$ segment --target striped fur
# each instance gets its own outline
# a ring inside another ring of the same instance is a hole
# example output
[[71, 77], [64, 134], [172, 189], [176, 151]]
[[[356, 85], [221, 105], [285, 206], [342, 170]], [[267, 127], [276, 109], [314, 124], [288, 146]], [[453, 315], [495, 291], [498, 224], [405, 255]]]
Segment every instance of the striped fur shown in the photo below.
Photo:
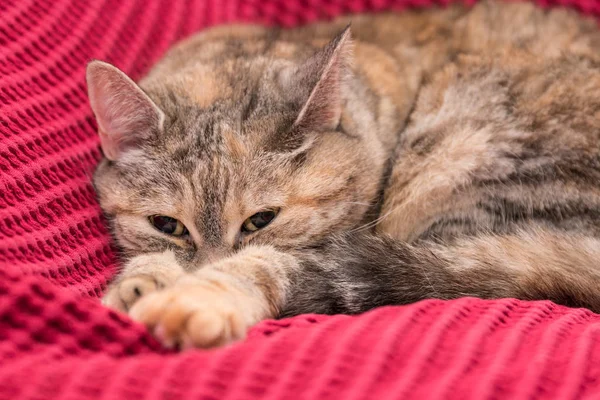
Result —
[[[124, 257], [124, 266], [103, 301], [145, 323], [168, 346], [211, 347], [242, 338], [248, 327], [262, 319], [308, 312], [357, 313], [385, 304], [403, 304], [431, 297], [448, 299], [465, 296], [543, 299], [600, 311], [600, 270], [597, 266], [600, 244], [600, 34], [595, 23], [566, 10], [542, 11], [529, 4], [485, 1], [471, 9], [457, 8], [349, 17], [292, 30], [246, 26], [217, 27], [190, 38], [174, 47], [137, 86], [116, 68], [96, 61], [87, 68], [91, 103], [98, 120], [105, 156], [94, 176], [98, 195]], [[151, 227], [147, 217], [156, 213], [179, 219], [190, 233], [182, 239], [168, 236]], [[239, 229], [248, 216], [270, 207], [281, 210], [272, 223], [254, 234], [245, 234]]]

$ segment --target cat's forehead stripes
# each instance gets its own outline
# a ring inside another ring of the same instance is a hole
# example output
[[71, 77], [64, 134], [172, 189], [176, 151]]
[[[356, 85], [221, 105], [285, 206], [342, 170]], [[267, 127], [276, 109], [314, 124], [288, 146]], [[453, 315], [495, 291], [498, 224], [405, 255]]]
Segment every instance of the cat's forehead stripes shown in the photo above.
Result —
[[224, 207], [230, 183], [231, 171], [229, 167], [224, 161], [217, 157], [212, 157], [208, 162], [197, 165], [195, 176], [201, 188], [196, 195], [202, 207], [197, 210], [195, 223], [202, 231], [204, 238], [208, 245], [213, 246], [219, 245], [222, 241], [224, 233], [223, 214]]

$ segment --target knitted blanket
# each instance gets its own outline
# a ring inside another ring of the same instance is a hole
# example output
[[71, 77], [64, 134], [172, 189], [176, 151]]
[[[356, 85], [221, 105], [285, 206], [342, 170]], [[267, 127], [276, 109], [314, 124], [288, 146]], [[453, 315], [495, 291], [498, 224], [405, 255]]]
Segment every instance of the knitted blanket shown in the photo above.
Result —
[[[174, 41], [208, 26], [239, 20], [292, 26], [341, 14], [448, 3], [443, 0], [135, 0], [0, 0], [0, 400], [39, 399], [432, 399], [479, 399], [600, 398], [600, 316], [585, 310], [570, 309], [547, 302], [487, 301], [469, 298], [446, 302], [433, 300], [403, 307], [384, 307], [356, 317], [305, 315], [281, 321], [266, 321], [253, 328], [246, 341], [221, 349], [174, 354], [163, 349], [140, 325], [100, 305], [98, 298], [116, 269], [116, 259], [91, 183], [91, 174], [100, 156], [94, 120], [87, 101], [84, 77], [85, 62], [93, 58], [107, 60], [138, 79]], [[571, 6], [600, 17], [600, 0], [539, 0], [539, 4]]]

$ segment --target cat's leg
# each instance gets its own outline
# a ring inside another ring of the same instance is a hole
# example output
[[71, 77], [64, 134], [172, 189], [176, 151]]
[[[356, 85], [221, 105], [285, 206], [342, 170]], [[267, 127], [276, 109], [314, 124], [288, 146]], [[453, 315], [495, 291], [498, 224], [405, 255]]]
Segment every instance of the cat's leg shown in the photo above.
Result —
[[134, 257], [125, 263], [120, 273], [111, 283], [102, 299], [102, 304], [121, 311], [126, 312], [141, 298], [155, 291], [172, 285], [180, 276], [184, 274], [184, 269], [177, 263], [174, 254], [170, 251], [159, 253], [150, 253]]

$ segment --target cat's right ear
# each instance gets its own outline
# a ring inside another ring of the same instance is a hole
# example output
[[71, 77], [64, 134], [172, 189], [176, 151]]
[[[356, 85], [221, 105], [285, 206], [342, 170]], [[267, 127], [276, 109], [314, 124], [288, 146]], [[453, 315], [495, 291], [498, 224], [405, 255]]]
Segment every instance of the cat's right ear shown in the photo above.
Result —
[[105, 157], [113, 161], [119, 158], [126, 149], [133, 147], [154, 132], [160, 131], [165, 118], [164, 114], [140, 87], [124, 73], [112, 65], [101, 61], [93, 61], [88, 64], [86, 74], [90, 104], [97, 121], [101, 145]]

